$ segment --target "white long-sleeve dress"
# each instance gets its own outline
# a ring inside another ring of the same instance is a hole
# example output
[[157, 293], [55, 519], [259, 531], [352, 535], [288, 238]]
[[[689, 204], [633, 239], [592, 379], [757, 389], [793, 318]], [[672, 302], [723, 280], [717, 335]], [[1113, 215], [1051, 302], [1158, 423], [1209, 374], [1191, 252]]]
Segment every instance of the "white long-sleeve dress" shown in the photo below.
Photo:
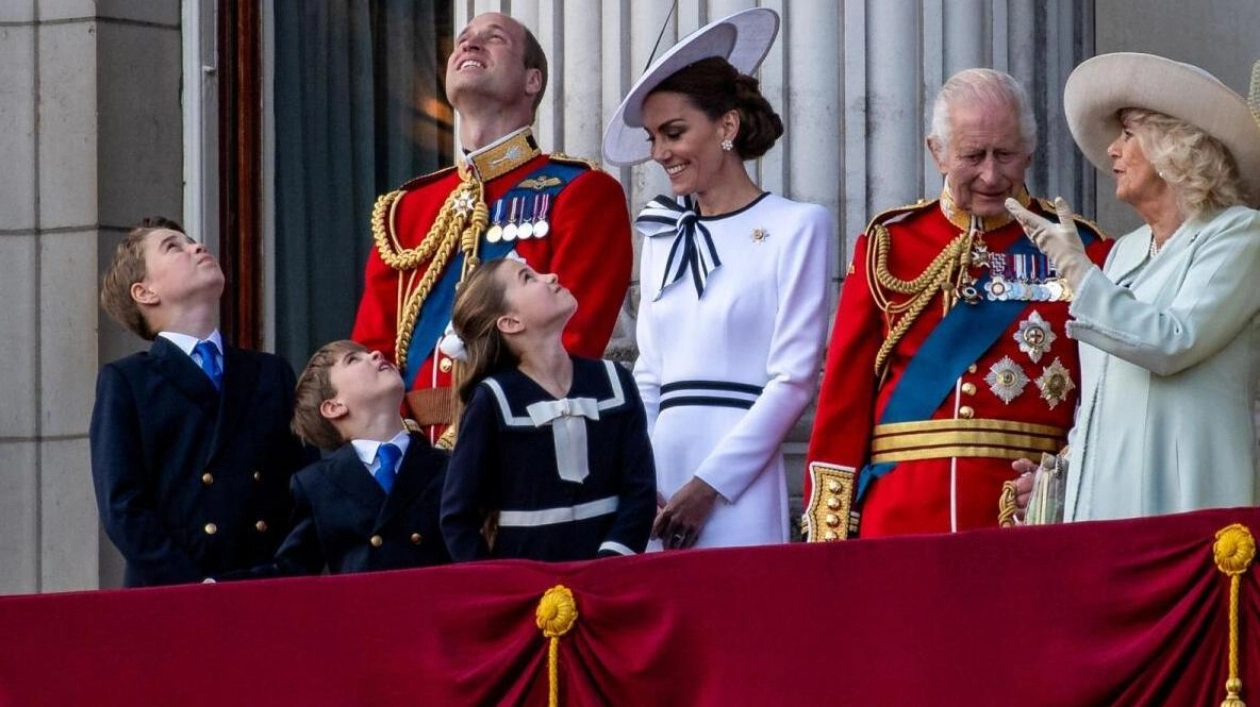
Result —
[[1256, 505], [1260, 500], [1260, 478], [1257, 474], [1257, 445], [1252, 416], [1260, 361], [1260, 212], [1239, 205], [1183, 224], [1156, 257], [1150, 257], [1151, 230], [1145, 226], [1117, 241], [1103, 271], [1090, 270], [1070, 307], [1069, 335], [1080, 342], [1082, 374], [1081, 407], [1071, 434], [1065, 516], [1067, 520], [1117, 519], [1219, 507]]
[[[767, 193], [737, 212], [711, 217], [686, 216], [686, 202], [658, 197], [636, 221], [643, 237], [637, 334], [640, 356], [633, 371], [646, 409], [660, 493], [669, 498], [694, 476], [710, 484], [720, 495], [698, 538], [697, 548], [781, 543], [788, 540], [789, 514], [781, 443], [814, 394], [826, 335], [828, 264], [835, 226], [829, 213], [821, 206], [795, 202]], [[688, 252], [697, 265], [686, 262]], [[689, 221], [694, 228], [678, 227]]]

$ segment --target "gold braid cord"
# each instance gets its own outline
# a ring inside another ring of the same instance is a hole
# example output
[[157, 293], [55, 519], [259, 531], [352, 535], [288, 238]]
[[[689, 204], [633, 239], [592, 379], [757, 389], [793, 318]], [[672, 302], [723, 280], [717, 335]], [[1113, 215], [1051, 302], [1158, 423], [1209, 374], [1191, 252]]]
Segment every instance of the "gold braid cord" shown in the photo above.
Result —
[[549, 707], [559, 707], [558, 649], [560, 637], [568, 633], [574, 626], [578, 618], [578, 610], [571, 590], [562, 585], [557, 585], [544, 593], [536, 610], [536, 624], [548, 641]]
[[[416, 248], [403, 248], [398, 239], [395, 227], [395, 211], [406, 191], [396, 190], [381, 196], [374, 206], [372, 217], [373, 237], [379, 254], [385, 264], [399, 272], [399, 303], [395, 349], [395, 362], [400, 368], [406, 366], [407, 353], [419, 312], [458, 247], [465, 255], [460, 281], [467, 277], [479, 262], [476, 252], [479, 239], [489, 220], [488, 209], [484, 201], [484, 187], [462, 163], [459, 168], [461, 183], [446, 199], [429, 231]], [[418, 282], [401, 274], [415, 270], [425, 262], [429, 263]]]
[[[867, 257], [868, 286], [876, 304], [883, 312], [889, 330], [877, 354], [874, 369], [877, 378], [882, 378], [892, 350], [939, 292], [944, 295], [944, 313], [948, 312], [958, 298], [961, 284], [960, 279], [966, 275], [971, 264], [971, 251], [974, 237], [971, 232], [963, 232], [947, 245], [920, 275], [912, 280], [904, 280], [896, 277], [888, 270], [888, 258], [891, 245], [891, 234], [883, 224], [875, 224], [870, 230]], [[900, 302], [893, 302], [892, 294], [910, 296]]]
[[1221, 707], [1246, 707], [1241, 698], [1242, 682], [1239, 676], [1239, 594], [1241, 577], [1252, 565], [1256, 551], [1255, 539], [1247, 528], [1240, 524], [1233, 524], [1222, 529], [1216, 533], [1213, 548], [1214, 558], [1218, 569], [1230, 578], [1229, 603], [1229, 630], [1227, 695]]
[[998, 504], [998, 523], [1000, 528], [1013, 527], [1016, 523], [1015, 519], [1018, 511], [1017, 502], [1017, 490], [1014, 481], [1008, 481], [1003, 483]]

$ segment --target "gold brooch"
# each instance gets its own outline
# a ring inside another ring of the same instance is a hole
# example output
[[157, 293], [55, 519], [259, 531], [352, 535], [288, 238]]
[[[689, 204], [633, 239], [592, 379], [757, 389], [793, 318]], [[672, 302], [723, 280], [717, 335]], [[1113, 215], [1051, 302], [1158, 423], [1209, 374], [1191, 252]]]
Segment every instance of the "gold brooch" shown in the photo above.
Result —
[[760, 243], [770, 236], [765, 229], [760, 227], [753, 230], [751, 234], [751, 238], [755, 243]]

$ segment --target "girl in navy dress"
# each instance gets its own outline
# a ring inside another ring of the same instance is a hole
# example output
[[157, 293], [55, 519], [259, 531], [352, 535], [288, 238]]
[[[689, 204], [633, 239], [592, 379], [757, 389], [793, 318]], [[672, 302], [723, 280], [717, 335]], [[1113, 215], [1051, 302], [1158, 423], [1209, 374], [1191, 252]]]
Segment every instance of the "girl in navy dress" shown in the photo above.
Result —
[[643, 552], [655, 514], [655, 472], [642, 404], [630, 373], [610, 361], [572, 357], [563, 349], [561, 334], [578, 303], [553, 275], [541, 275], [522, 262], [503, 258], [482, 264], [464, 283], [454, 303], [452, 322], [455, 333], [443, 340], [443, 350], [460, 362], [455, 375], [459, 402], [463, 409], [442, 498], [441, 527], [454, 561], [512, 557], [560, 562]]

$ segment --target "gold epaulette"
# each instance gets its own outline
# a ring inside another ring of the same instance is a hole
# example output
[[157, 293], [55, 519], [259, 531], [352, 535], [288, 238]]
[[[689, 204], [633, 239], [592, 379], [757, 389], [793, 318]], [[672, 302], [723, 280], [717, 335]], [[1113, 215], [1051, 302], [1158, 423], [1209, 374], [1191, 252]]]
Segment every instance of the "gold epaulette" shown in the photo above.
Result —
[[[1104, 240], [1110, 240], [1109, 235], [1095, 222], [1085, 218], [1073, 212], [1073, 221], [1080, 225], [1084, 226], [1097, 237]], [[1053, 200], [1037, 198], [1036, 200], [1040, 207], [1048, 214], [1052, 215], [1057, 214]]]
[[880, 212], [871, 218], [863, 232], [869, 236], [872, 229], [877, 225], [882, 224], [893, 217], [915, 212], [927, 210], [931, 208], [935, 208], [940, 199], [921, 199], [915, 203], [892, 208]]
[[601, 170], [600, 164], [595, 160], [578, 156], [574, 156], [559, 152], [553, 152], [549, 154], [550, 159], [557, 162], [579, 166], [583, 166], [589, 169], [598, 171]]
[[395, 191], [403, 192], [413, 190], [430, 182], [435, 181], [445, 176], [452, 171], [458, 168], [454, 166], [450, 166], [427, 174], [415, 177], [398, 187]]

